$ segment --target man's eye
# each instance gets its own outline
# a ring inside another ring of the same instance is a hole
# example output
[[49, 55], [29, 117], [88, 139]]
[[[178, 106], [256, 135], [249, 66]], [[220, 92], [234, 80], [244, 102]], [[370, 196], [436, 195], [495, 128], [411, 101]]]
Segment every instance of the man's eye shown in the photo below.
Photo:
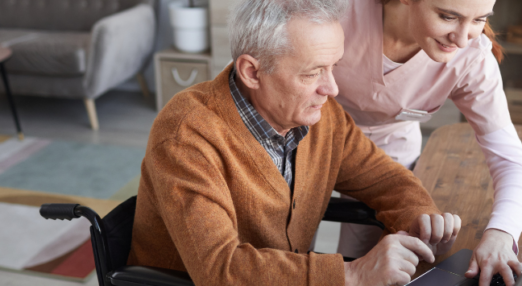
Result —
[[314, 74], [306, 75], [306, 77], [310, 78], [314, 78], [318, 76], [320, 74], [318, 73]]
[[475, 22], [482, 23], [486, 23], [487, 21], [487, 19], [486, 18], [482, 18], [480, 19], [476, 19]]
[[444, 20], [449, 21], [456, 19], [455, 17], [448, 16], [444, 14], [439, 14], [440, 18]]

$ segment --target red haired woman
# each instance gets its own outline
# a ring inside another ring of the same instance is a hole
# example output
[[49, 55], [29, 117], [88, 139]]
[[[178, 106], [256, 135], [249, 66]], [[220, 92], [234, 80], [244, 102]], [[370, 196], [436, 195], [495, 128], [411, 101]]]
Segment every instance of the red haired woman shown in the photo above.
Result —
[[[494, 182], [495, 196], [491, 218], [479, 245], [474, 251], [467, 276], [475, 276], [481, 270], [481, 285], [488, 285], [493, 274], [500, 273], [509, 285], [513, 285], [512, 270], [522, 270], [515, 253], [522, 228], [522, 145], [510, 119], [498, 64], [502, 57], [502, 50], [486, 20], [493, 14], [494, 0], [351, 0], [348, 14], [343, 24], [345, 31], [345, 55], [334, 72], [340, 91], [337, 100], [354, 119], [366, 135], [398, 162], [410, 169], [420, 154], [422, 137], [420, 131], [419, 122], [425, 122], [442, 106], [446, 99], [451, 99], [465, 116], [475, 131], [477, 140], [483, 150]], [[339, 251], [347, 256], [359, 256], [363, 254], [354, 252], [346, 247], [359, 237], [363, 231], [343, 225]], [[373, 236], [379, 239], [380, 232]]]

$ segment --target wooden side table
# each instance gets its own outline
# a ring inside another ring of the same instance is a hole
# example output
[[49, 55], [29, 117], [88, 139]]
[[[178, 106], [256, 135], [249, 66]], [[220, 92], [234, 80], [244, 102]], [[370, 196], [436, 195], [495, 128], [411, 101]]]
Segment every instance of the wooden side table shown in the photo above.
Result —
[[10, 107], [13, 115], [17, 131], [19, 139], [23, 140], [24, 137], [19, 120], [18, 115], [13, 97], [10, 88], [7, 77], [7, 73], [5, 69], [4, 64], [10, 57], [12, 53], [11, 49], [0, 47], [0, 73], [4, 84], [5, 90]]
[[188, 87], [201, 82], [207, 81], [211, 79], [211, 69], [212, 67], [210, 54], [196, 54], [182, 53], [172, 49], [168, 49], [155, 54], [154, 58], [156, 85], [156, 107], [159, 112], [164, 106], [175, 94]]

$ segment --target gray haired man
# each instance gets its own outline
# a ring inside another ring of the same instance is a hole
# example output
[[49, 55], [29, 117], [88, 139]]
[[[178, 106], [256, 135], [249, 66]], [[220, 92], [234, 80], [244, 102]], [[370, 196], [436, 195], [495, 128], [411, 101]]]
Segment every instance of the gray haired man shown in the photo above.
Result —
[[[234, 63], [225, 69], [215, 80], [192, 87], [176, 95], [160, 113], [153, 126], [143, 164], [129, 263], [187, 271], [197, 285], [405, 285], [410, 279], [420, 258], [433, 262], [435, 253], [446, 251], [453, 243], [460, 228], [460, 218], [450, 214], [442, 215], [418, 180], [400, 164], [394, 162], [356, 127], [353, 121], [333, 99], [339, 93], [331, 71], [344, 53], [344, 36], [340, 23], [347, 0], [243, 0], [233, 12], [230, 23], [231, 44]], [[307, 251], [330, 198], [333, 188], [362, 201], [378, 211], [377, 218], [383, 221], [391, 234], [408, 229], [413, 236], [403, 233], [387, 235], [368, 255], [346, 264], [340, 254], [318, 254]]]

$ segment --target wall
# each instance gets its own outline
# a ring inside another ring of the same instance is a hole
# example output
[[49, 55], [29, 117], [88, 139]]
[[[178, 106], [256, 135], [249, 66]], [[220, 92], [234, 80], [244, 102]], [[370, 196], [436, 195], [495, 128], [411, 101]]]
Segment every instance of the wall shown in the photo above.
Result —
[[[495, 31], [499, 33], [498, 38], [501, 40], [505, 40], [507, 27], [511, 25], [522, 25], [522, 1], [518, 0], [497, 0], [494, 9], [495, 15], [491, 19], [491, 24]], [[500, 66], [504, 82], [505, 87], [513, 87], [522, 88], [522, 51], [517, 54], [513, 53], [507, 53], [505, 59]]]
[[494, 29], [502, 34], [504, 33], [509, 25], [517, 25], [522, 24], [522, 1], [518, 0], [497, 0], [494, 9], [495, 15], [491, 17], [490, 21]]
[[[188, 7], [188, 0], [158, 0], [157, 23], [157, 35], [153, 53], [170, 48], [172, 46], [173, 34], [170, 22], [168, 7], [172, 2], [184, 2]], [[155, 92], [155, 84], [154, 75], [153, 60], [151, 56], [144, 73], [149, 89], [153, 92]], [[118, 89], [136, 91], [140, 91], [139, 85], [136, 79], [132, 78], [115, 89]], [[195, 0], [196, 6], [209, 6], [209, 0]], [[218, 0], [222, 2], [226, 0]]]
[[213, 78], [218, 75], [232, 58], [231, 55], [228, 36], [227, 21], [230, 9], [240, 0], [210, 0], [209, 4], [210, 8], [211, 36], [212, 62], [213, 60], [212, 75]]

